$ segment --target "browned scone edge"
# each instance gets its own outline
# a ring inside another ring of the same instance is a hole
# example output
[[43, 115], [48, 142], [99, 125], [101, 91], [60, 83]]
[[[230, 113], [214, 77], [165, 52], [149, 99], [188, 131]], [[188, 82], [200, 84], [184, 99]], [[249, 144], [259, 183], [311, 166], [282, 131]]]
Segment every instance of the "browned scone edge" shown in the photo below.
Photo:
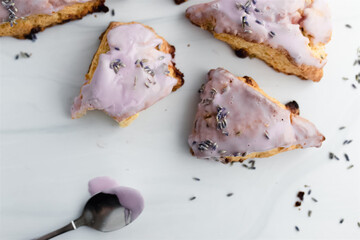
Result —
[[[315, 82], [319, 82], [323, 75], [323, 69], [303, 64], [302, 65], [298, 65], [285, 49], [278, 48], [273, 48], [267, 44], [263, 43], [259, 43], [247, 41], [241, 37], [225, 33], [215, 33], [214, 28], [216, 23], [214, 18], [212, 20], [205, 23], [201, 25], [199, 25], [191, 21], [194, 25], [199, 27], [212, 33], [214, 37], [222, 41], [227, 43], [233, 50], [241, 52], [242, 58], [247, 56], [251, 58], [254, 57], [258, 58], [262, 60], [268, 65], [277, 71], [289, 75], [293, 75], [297, 76], [302, 79], [307, 80], [311, 80]], [[324, 50], [324, 45], [321, 45], [317, 48], [312, 49], [312, 53], [319, 59], [325, 59], [327, 55]], [[190, 20], [190, 15], [186, 12], [186, 17]]]

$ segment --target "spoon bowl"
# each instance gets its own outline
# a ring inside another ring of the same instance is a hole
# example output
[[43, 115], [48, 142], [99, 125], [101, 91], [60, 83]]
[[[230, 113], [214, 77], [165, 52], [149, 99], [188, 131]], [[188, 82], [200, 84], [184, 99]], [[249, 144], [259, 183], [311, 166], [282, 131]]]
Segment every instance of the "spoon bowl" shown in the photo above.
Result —
[[104, 232], [114, 231], [122, 228], [127, 225], [131, 222], [131, 211], [123, 207], [120, 203], [117, 196], [113, 194], [99, 193], [89, 199], [84, 208], [82, 216], [77, 219], [74, 222], [76, 226], [82, 226], [84, 225], [95, 229]]
[[108, 232], [118, 230], [122, 228], [131, 223], [131, 211], [123, 206], [121, 204], [118, 198], [115, 194], [111, 194], [100, 192], [89, 199], [84, 208], [82, 215], [77, 219], [62, 228], [59, 229], [34, 240], [47, 240], [64, 233], [69, 231], [74, 230], [82, 226], [87, 226], [102, 232]]

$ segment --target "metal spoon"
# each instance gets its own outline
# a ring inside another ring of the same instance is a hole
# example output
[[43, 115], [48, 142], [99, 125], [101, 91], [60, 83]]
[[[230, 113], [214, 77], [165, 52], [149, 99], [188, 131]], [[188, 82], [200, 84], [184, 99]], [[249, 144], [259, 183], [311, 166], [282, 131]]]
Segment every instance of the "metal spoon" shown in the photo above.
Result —
[[117, 230], [122, 228], [127, 225], [131, 222], [131, 211], [121, 205], [117, 196], [113, 194], [99, 193], [89, 199], [84, 208], [82, 215], [77, 219], [73, 221], [67, 225], [59, 229], [34, 240], [47, 240], [69, 231], [74, 230], [82, 226], [87, 226], [92, 228], [103, 232], [107, 232]]

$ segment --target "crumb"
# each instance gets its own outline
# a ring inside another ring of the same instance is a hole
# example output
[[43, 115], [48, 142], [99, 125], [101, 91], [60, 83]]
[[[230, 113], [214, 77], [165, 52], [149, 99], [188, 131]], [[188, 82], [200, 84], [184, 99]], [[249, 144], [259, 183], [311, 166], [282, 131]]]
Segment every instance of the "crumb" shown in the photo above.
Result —
[[248, 168], [251, 170], [255, 170], [256, 169], [255, 164], [255, 160], [250, 160], [249, 163], [251, 166]]
[[25, 38], [31, 40], [33, 42], [35, 42], [37, 39], [36, 33], [37, 33], [42, 30], [39, 28], [33, 28], [29, 34], [25, 36]]
[[185, 2], [187, 0], [175, 0], [173, 1], [177, 4], [181, 4]]
[[15, 55], [15, 60], [18, 60], [20, 58], [30, 58], [32, 55], [32, 53], [23, 52], [21, 51], [20, 53]]
[[300, 201], [296, 201], [294, 205], [296, 207], [300, 207], [302, 203], [301, 203], [304, 199], [304, 195], [306, 194], [302, 191], [299, 191], [297, 195], [297, 197], [298, 197]]
[[302, 202], [304, 198], [304, 193], [305, 192], [302, 191], [298, 192], [297, 196]]
[[345, 140], [343, 143], [343, 145], [346, 145], [352, 143], [353, 140]]
[[289, 102], [285, 105], [287, 109], [288, 110], [295, 115], [300, 115], [300, 111], [298, 103], [295, 101], [291, 101]]
[[329, 153], [329, 158], [330, 160], [335, 158], [336, 160], [340, 160], [339, 159], [334, 153], [330, 152]]
[[[360, 84], [360, 73], [355, 76], [356, 81]], [[357, 60], [357, 62], [360, 66], [360, 60]]]
[[240, 58], [244, 58], [248, 57], [248, 54], [246, 50], [244, 49], [237, 49], [239, 50], [235, 50], [235, 55]]

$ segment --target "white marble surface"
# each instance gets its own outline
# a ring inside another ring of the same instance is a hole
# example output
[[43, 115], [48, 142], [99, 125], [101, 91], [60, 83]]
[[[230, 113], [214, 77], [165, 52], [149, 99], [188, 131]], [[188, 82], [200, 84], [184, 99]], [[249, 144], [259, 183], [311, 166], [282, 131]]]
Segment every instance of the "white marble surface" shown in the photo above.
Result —
[[[261, 61], [237, 58], [226, 44], [214, 39], [207, 33], [190, 24], [183, 14], [188, 5], [202, 1], [192, 0], [178, 7], [170, 0], [108, 0], [108, 6], [117, 10], [114, 18], [109, 14], [98, 14], [60, 26], [53, 27], [39, 34], [36, 43], [8, 38], [0, 38], [0, 105], [1, 209], [0, 240], [30, 239], [62, 226], [77, 217], [89, 195], [87, 191], [87, 181], [95, 176], [108, 175], [118, 180], [121, 184], [139, 189], [145, 197], [146, 207], [141, 217], [129, 226], [119, 231], [105, 234], [90, 229], [82, 228], [62, 236], [57, 239], [138, 239], [208, 239], [360, 239], [360, 183], [360, 109], [360, 86], [354, 79], [355, 74], [360, 72], [360, 66], [353, 66], [357, 49], [360, 45], [360, 0], [330, 0], [334, 23], [333, 41], [328, 46], [329, 60], [321, 83], [313, 83], [275, 72]], [[283, 102], [295, 99], [300, 105], [302, 115], [314, 122], [327, 138], [321, 149], [298, 150], [256, 161], [256, 171], [250, 171], [237, 164], [230, 166], [211, 161], [199, 160], [190, 155], [187, 142], [198, 100], [197, 90], [204, 81], [207, 71], [218, 66], [225, 67], [236, 75], [251, 75], [267, 93]], [[138, 21], [151, 26], [177, 48], [177, 66], [184, 72], [186, 84], [181, 89], [144, 112], [129, 127], [122, 129], [111, 119], [100, 112], [92, 112], [78, 120], [70, 120], [70, 108], [73, 98], [77, 95], [92, 57], [99, 43], [98, 38], [110, 21]], [[307, 195], [300, 211], [293, 206], [298, 191], [303, 190], [305, 184], [312, 186], [312, 196], [319, 200], [315, 204]], [[14, 56], [21, 51], [32, 52], [32, 58], [14, 61]], [[340, 156], [340, 161], [327, 159], [329, 150]], [[341, 145], [345, 139], [353, 139], [353, 143], [346, 146]], [[343, 156], [346, 151], [352, 161], [346, 162]], [[191, 177], [200, 177], [200, 182], [193, 181]], [[344, 28], [347, 23], [352, 24], [352, 29]], [[312, 218], [307, 217], [308, 210], [312, 210]], [[338, 131], [339, 126], [346, 126], [346, 130]], [[225, 197], [230, 191], [235, 194], [229, 198]], [[300, 227], [300, 232], [295, 232], [294, 225]], [[349, 81], [343, 81], [341, 77], [349, 77]], [[198, 198], [193, 201], [187, 200], [193, 196]], [[345, 219], [343, 224], [338, 224], [341, 218]], [[354, 169], [346, 169], [353, 163]], [[350, 87], [353, 82], [357, 89]]]

